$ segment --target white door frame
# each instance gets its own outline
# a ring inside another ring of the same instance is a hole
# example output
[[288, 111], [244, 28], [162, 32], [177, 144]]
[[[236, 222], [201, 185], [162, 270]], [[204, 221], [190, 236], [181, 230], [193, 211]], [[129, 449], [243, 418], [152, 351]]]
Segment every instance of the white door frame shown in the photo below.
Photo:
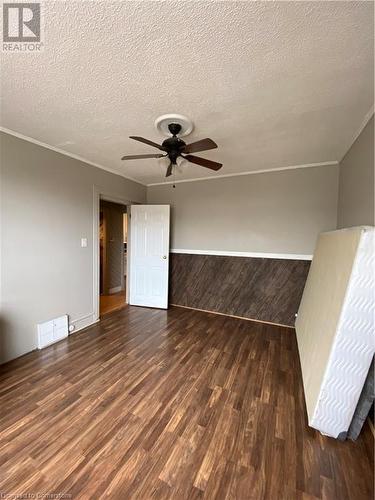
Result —
[[[129, 199], [115, 196], [109, 194], [103, 189], [97, 186], [94, 186], [93, 193], [93, 301], [94, 321], [99, 320], [100, 316], [100, 236], [99, 232], [100, 216], [100, 200], [104, 200], [124, 205], [127, 207], [127, 215], [130, 216], [130, 206], [132, 203]], [[130, 221], [128, 221], [127, 261], [126, 287], [126, 293], [125, 302], [128, 303], [129, 285], [129, 277], [130, 255], [129, 251], [130, 247], [129, 243], [131, 238]]]

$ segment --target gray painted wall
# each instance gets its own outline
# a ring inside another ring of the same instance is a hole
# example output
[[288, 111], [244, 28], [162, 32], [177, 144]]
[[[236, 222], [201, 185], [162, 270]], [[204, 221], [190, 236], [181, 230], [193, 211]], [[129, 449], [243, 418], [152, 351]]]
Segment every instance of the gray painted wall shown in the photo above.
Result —
[[[0, 361], [4, 361], [21, 355], [36, 348], [37, 335], [36, 324], [67, 313], [75, 321], [93, 314], [93, 186], [98, 186], [105, 194], [138, 202], [146, 202], [146, 191], [144, 186], [44, 148], [6, 134], [0, 134], [1, 144], [1, 299], [0, 322]], [[88, 239], [88, 248], [81, 248], [80, 242], [82, 236]]]
[[171, 204], [172, 219], [171, 248], [210, 250], [305, 254], [313, 254], [317, 235], [322, 231], [335, 229], [337, 218], [338, 166], [315, 167], [241, 176], [196, 182], [178, 183], [175, 189], [170, 185], [147, 187], [147, 199], [149, 203]]
[[340, 164], [339, 173], [339, 189], [338, 212], [338, 228], [349, 227], [359, 225], [374, 225], [375, 221], [374, 206], [374, 117], [373, 115], [362, 132], [346, 154]]
[[[1, 134], [1, 294], [0, 329], [0, 360], [5, 361], [36, 348], [36, 323], [67, 313], [78, 325], [80, 318], [88, 318], [93, 311], [92, 269], [93, 265], [92, 237], [93, 203], [93, 185], [97, 186], [107, 195], [142, 203], [146, 202], [146, 188], [139, 184], [6, 134]], [[373, 117], [342, 161], [340, 167], [340, 193], [338, 201], [339, 166], [316, 167], [177, 184], [174, 190], [171, 185], [147, 187], [147, 202], [172, 204], [172, 248], [275, 253], [312, 254], [318, 232], [334, 229], [338, 220], [339, 227], [361, 224], [374, 224], [374, 186]], [[88, 248], [80, 248], [80, 237], [88, 237]]]
[[[339, 174], [338, 228], [342, 228], [360, 225], [375, 225], [374, 197], [374, 115], [368, 123], [346, 154], [340, 163]], [[352, 439], [356, 439], [367, 416], [374, 399], [374, 362], [372, 362], [368, 375], [349, 430], [349, 435]]]

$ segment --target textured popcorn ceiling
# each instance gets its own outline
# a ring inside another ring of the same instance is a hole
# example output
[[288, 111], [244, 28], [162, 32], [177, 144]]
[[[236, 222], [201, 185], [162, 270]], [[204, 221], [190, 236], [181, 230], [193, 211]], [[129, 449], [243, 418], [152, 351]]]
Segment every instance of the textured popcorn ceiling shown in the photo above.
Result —
[[[225, 163], [219, 175], [287, 166], [339, 160], [347, 150], [373, 103], [373, 2], [306, 2], [143, 1], [73, 1], [43, 2], [45, 33], [45, 49], [41, 54], [2, 54], [2, 126], [76, 155], [146, 184], [163, 181], [164, 170], [157, 160], [120, 161], [123, 154], [150, 153], [157, 150], [128, 139], [128, 135], [140, 135], [161, 143], [162, 138], [152, 124], [157, 116], [171, 112], [185, 114], [195, 122], [195, 129], [186, 142], [209, 136], [218, 143], [219, 149], [201, 155]], [[206, 169], [190, 164], [178, 178], [184, 179], [217, 174]]]

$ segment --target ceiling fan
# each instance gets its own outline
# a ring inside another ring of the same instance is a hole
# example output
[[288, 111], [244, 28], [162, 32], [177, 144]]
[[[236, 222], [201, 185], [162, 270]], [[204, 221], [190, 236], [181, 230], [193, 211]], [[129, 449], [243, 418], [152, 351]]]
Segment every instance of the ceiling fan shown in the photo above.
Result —
[[169, 157], [170, 163], [166, 172], [166, 177], [172, 175], [173, 166], [177, 164], [177, 158], [181, 157], [192, 163], [217, 171], [222, 167], [222, 164], [200, 157], [190, 154], [192, 153], [214, 149], [218, 147], [214, 141], [208, 138], [190, 144], [186, 144], [181, 138], [177, 137], [181, 130], [181, 125], [177, 123], [170, 123], [168, 126], [169, 131], [173, 137], [166, 138], [161, 145], [139, 136], [130, 136], [130, 138], [154, 147], [164, 152], [164, 154], [153, 154], [131, 155], [122, 157], [122, 160], [127, 160]]

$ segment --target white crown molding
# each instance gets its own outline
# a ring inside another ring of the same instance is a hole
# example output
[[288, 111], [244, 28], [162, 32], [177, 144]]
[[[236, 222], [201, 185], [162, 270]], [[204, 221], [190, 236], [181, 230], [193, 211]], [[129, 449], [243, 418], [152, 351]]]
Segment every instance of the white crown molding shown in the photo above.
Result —
[[74, 159], [117, 175], [141, 185], [145, 186], [147, 185], [133, 178], [120, 173], [114, 169], [98, 164], [87, 159], [81, 156], [71, 153], [59, 148], [40, 141], [28, 136], [26, 136], [15, 131], [4, 127], [0, 127], [0, 131], [18, 138], [37, 145], [53, 151], [66, 156]]
[[146, 185], [148, 187], [181, 183], [193, 182], [200, 181], [213, 180], [221, 178], [225, 178], [257, 174], [270, 173], [280, 171], [292, 170], [297, 169], [317, 167], [324, 166], [335, 166], [339, 163], [336, 159], [331, 161], [317, 163], [305, 164], [290, 166], [280, 167], [269, 169], [258, 170], [219, 175], [204, 177], [171, 181], [167, 181], [155, 183], [151, 183]]
[[374, 105], [372, 105], [370, 109], [365, 116], [359, 128], [352, 138], [352, 139], [349, 146], [344, 154], [340, 160], [340, 164], [344, 158], [360, 135], [370, 120], [374, 113]]
[[[71, 153], [28, 136], [26, 136], [15, 131], [4, 127], [0, 127], [0, 131], [37, 145], [74, 159], [109, 172], [144, 186], [149, 187], [163, 185], [168, 185], [180, 183], [193, 182], [211, 180], [256, 174], [260, 174], [281, 171], [315, 167], [326, 166], [334, 166], [340, 163], [336, 160], [314, 163], [289, 166], [258, 170], [211, 176], [173, 181], [168, 181], [146, 184], [131, 177], [125, 175], [113, 169], [91, 161], [81, 156]], [[358, 136], [371, 117], [371, 115], [364, 124], [358, 134]]]
[[207, 255], [224, 256], [245, 257], [260, 258], [277, 259], [300, 260], [312, 260], [313, 255], [305, 254], [274, 253], [250, 252], [224, 251], [217, 250], [177, 249], [170, 249], [170, 253], [181, 254]]

